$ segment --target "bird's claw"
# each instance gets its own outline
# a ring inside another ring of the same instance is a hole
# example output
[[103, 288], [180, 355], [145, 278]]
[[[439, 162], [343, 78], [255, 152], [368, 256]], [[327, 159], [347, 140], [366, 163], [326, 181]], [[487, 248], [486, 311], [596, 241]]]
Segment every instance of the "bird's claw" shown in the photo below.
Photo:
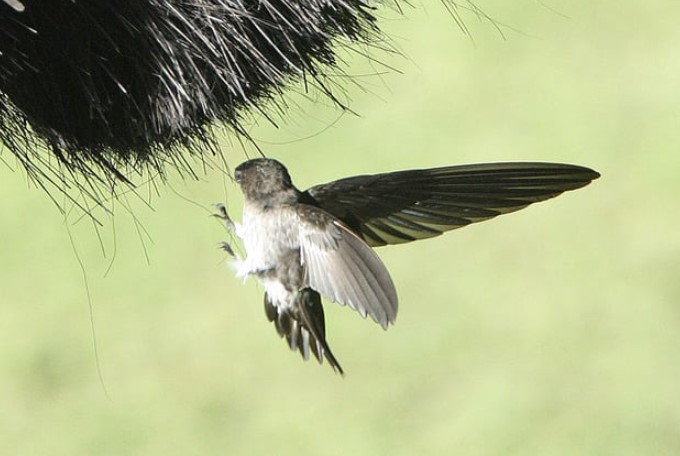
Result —
[[236, 259], [238, 259], [238, 255], [236, 254], [231, 246], [228, 242], [224, 241], [219, 243], [219, 247], [223, 250], [225, 251], [231, 256]]
[[233, 231], [235, 227], [233, 220], [229, 216], [227, 212], [224, 204], [221, 203], [217, 203], [213, 205], [218, 211], [218, 213], [212, 215], [212, 216], [220, 219], [224, 222], [226, 227], [228, 231]]

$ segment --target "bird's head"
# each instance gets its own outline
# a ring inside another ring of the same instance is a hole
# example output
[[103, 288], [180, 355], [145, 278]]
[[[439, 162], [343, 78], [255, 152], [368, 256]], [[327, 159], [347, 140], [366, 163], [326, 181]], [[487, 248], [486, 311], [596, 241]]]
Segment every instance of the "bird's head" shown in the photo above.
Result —
[[237, 166], [234, 172], [234, 177], [237, 183], [239, 184], [246, 199], [253, 201], [257, 201], [269, 204], [285, 202], [296, 197], [297, 191], [293, 185], [287, 169], [279, 162], [273, 159], [265, 158], [260, 158], [247, 161]]

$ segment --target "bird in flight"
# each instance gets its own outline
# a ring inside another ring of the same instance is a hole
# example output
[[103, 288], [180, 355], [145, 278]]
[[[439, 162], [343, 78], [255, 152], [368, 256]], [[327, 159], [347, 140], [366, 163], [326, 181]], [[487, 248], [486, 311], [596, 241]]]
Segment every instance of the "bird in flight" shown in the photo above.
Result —
[[296, 189], [285, 166], [274, 159], [260, 158], [244, 162], [235, 169], [234, 176], [244, 195], [242, 222], [234, 224], [223, 205], [217, 205], [220, 217], [242, 242], [246, 256], [242, 259], [227, 242], [221, 247], [234, 257], [238, 277], [256, 276], [263, 286], [265, 314], [293, 350], [298, 350], [306, 360], [312, 353], [320, 363], [325, 359], [336, 372], [342, 374], [343, 370], [326, 341], [324, 313], [321, 298], [348, 306], [365, 317], [369, 316], [385, 329], [395, 322], [398, 306], [397, 292], [388, 270], [371, 247], [403, 243], [436, 236], [444, 232], [522, 209], [530, 205], [582, 187], [599, 177], [599, 173], [584, 167], [566, 164], [529, 162], [476, 164], [356, 176], [314, 186], [305, 191]]

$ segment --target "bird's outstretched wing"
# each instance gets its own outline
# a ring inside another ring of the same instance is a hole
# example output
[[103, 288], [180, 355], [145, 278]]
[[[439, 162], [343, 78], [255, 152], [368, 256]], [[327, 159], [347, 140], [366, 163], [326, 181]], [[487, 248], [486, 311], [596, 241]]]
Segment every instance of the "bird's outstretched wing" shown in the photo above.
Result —
[[331, 301], [350, 306], [364, 317], [368, 315], [384, 328], [395, 320], [398, 306], [396, 289], [386, 268], [373, 250], [359, 237], [338, 220], [319, 208], [302, 204], [297, 207], [300, 217], [300, 253], [305, 275], [305, 283]]
[[566, 191], [581, 188], [600, 176], [596, 171], [583, 167], [565, 164], [520, 162], [516, 163], [497, 163], [454, 166], [351, 177], [312, 187], [302, 194], [302, 201], [318, 206], [343, 222], [372, 246], [401, 243], [436, 236], [446, 231], [515, 211], [534, 203], [552, 198]]

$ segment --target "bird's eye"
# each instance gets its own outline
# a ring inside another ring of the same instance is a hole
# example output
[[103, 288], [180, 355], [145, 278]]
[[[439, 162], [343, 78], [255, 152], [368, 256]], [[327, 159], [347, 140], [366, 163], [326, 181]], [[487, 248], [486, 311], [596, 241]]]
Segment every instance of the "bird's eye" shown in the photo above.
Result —
[[240, 183], [243, 175], [243, 173], [241, 170], [237, 169], [234, 173], [234, 177], [236, 181], [236, 182]]

